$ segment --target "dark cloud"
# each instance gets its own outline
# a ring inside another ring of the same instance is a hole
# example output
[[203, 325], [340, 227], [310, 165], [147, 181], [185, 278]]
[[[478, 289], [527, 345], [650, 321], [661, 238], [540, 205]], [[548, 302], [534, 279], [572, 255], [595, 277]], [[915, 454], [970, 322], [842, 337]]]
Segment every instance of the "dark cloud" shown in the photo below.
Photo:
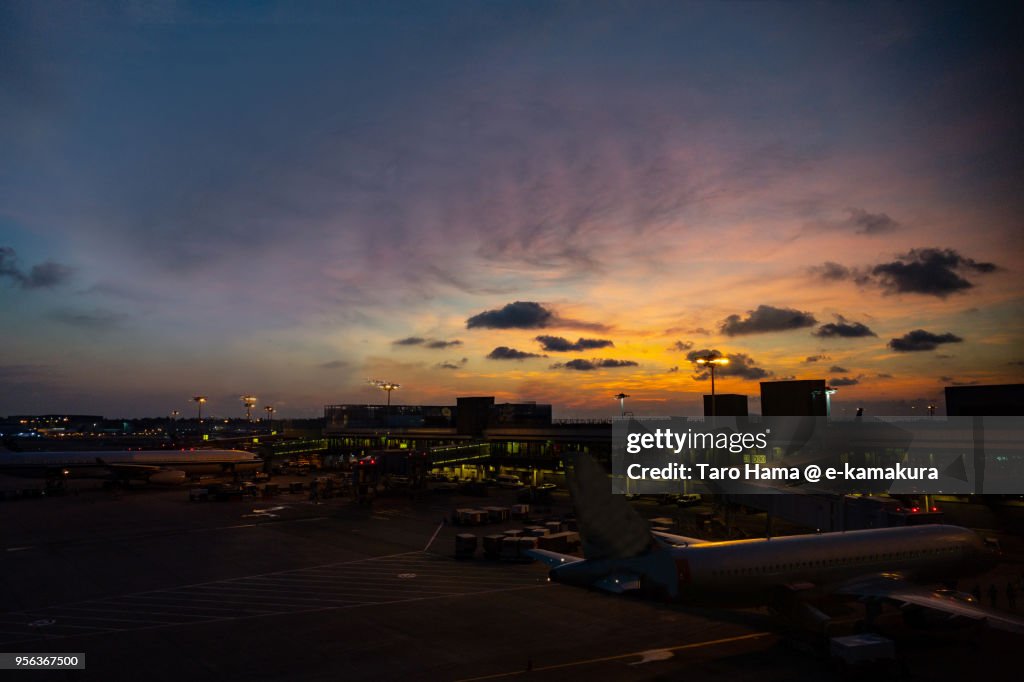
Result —
[[837, 365], [833, 365], [827, 370], [831, 373], [836, 373], [841, 374], [850, 372], [849, 370]]
[[678, 373], [680, 370], [679, 366], [673, 366], [667, 370], [667, 373]]
[[609, 329], [608, 325], [562, 317], [539, 303], [527, 301], [517, 301], [506, 305], [499, 309], [485, 311], [466, 319], [466, 328], [519, 329], [532, 329], [554, 327], [564, 327], [603, 332]]
[[996, 271], [999, 267], [992, 263], [976, 261], [952, 249], [920, 248], [896, 256], [895, 260], [861, 269], [848, 267], [832, 262], [811, 268], [811, 273], [821, 279], [833, 281], [849, 280], [860, 286], [871, 284], [881, 287], [886, 294], [915, 293], [944, 298], [952, 294], [972, 288], [975, 284], [966, 278], [966, 274], [984, 274]]
[[834, 377], [829, 380], [829, 385], [836, 387], [850, 386], [859, 384], [861, 377]]
[[402, 346], [421, 346], [431, 349], [443, 349], [462, 345], [462, 340], [450, 340], [452, 341], [430, 339], [426, 338], [413, 336], [397, 340], [392, 342], [393, 345]]
[[812, 364], [817, 362], [831, 359], [830, 356], [821, 354], [815, 355], [807, 356], [804, 361], [805, 364]]
[[855, 227], [859, 234], [871, 235], [882, 234], [894, 231], [900, 226], [900, 223], [894, 220], [885, 213], [871, 213], [863, 209], [857, 208], [848, 208], [849, 217], [846, 224]]
[[1011, 361], [1007, 363], [1008, 365], [1013, 366], [1020, 366], [1024, 367], [1024, 360], [1019, 360], [1015, 361]]
[[[716, 358], [727, 357], [730, 363], [723, 365], [718, 365], [715, 370], [716, 376], [721, 377], [726, 376], [739, 378], [745, 380], [756, 380], [766, 378], [773, 375], [773, 373], [758, 366], [754, 359], [743, 353], [733, 353], [724, 355], [716, 349], [704, 349], [691, 352], [687, 354], [687, 359], [695, 363], [698, 358], [710, 356]], [[701, 367], [694, 375], [694, 379], [702, 381], [710, 378], [710, 371]]]
[[581, 371], [590, 371], [603, 368], [614, 368], [638, 366], [638, 362], [627, 360], [605, 359], [575, 359], [562, 363], [555, 363], [550, 366], [551, 369], [567, 369]]
[[334, 360], [320, 364], [319, 367], [323, 369], [339, 369], [348, 366], [348, 362], [341, 360]]
[[953, 377], [945, 375], [939, 377], [939, 381], [948, 383], [953, 381], [954, 379]]
[[73, 268], [53, 261], [48, 261], [34, 265], [27, 272], [19, 266], [16, 251], [9, 247], [0, 247], [0, 278], [6, 278], [21, 288], [26, 289], [54, 288], [69, 281], [73, 273]]
[[760, 305], [756, 310], [748, 311], [745, 319], [736, 314], [728, 316], [721, 324], [720, 329], [722, 333], [731, 336], [786, 331], [812, 326], [818, 322], [811, 313], [789, 308], [782, 308], [766, 305]]
[[439, 363], [434, 367], [437, 369], [456, 370], [461, 368], [465, 366], [468, 362], [468, 358], [463, 358], [456, 362], [451, 361], [447, 361]]
[[851, 322], [841, 315], [837, 315], [837, 322], [824, 324], [812, 333], [814, 336], [822, 338], [850, 338], [873, 337], [878, 335], [864, 324], [859, 322]]
[[598, 367], [605, 368], [628, 367], [639, 366], [637, 362], [629, 360], [605, 359], [595, 361]]
[[914, 249], [897, 257], [895, 261], [879, 264], [872, 268], [871, 272], [886, 293], [917, 293], [944, 298], [951, 294], [971, 288], [975, 285], [965, 278], [962, 273], [990, 273], [998, 268], [993, 263], [977, 262], [951, 249], [923, 248], [925, 249]]
[[424, 346], [431, 349], [444, 349], [462, 345], [462, 341], [457, 339], [452, 340], [429, 340]]
[[892, 350], [902, 352], [932, 351], [942, 344], [963, 342], [962, 338], [951, 333], [935, 334], [922, 329], [918, 329], [907, 333], [901, 337], [891, 339], [888, 344]]
[[467, 328], [522, 329], [544, 328], [552, 324], [555, 318], [554, 313], [537, 302], [530, 302], [516, 301], [496, 310], [489, 310], [473, 316], [467, 319], [466, 324]]
[[500, 346], [493, 349], [486, 357], [495, 360], [521, 360], [531, 358], [546, 357], [546, 356], [534, 353], [519, 350], [505, 346]]
[[51, 313], [52, 318], [63, 323], [80, 328], [103, 331], [120, 327], [128, 319], [127, 315], [103, 309], [84, 310], [70, 309], [59, 309]]
[[876, 378], [884, 379], [888, 379], [893, 378], [893, 375], [886, 373], [878, 373], [880, 374], [876, 374]]
[[593, 339], [579, 338], [576, 342], [572, 342], [563, 337], [543, 335], [534, 339], [540, 343], [545, 351], [554, 352], [566, 352], [613, 347], [614, 343], [610, 340], [604, 339]]
[[694, 343], [690, 341], [685, 341], [677, 340], [672, 346], [667, 349], [670, 351], [688, 351], [692, 349], [694, 345]]
[[838, 263], [829, 261], [819, 266], [810, 267], [810, 272], [815, 276], [821, 279], [829, 281], [843, 281], [851, 278], [853, 273], [851, 269]]

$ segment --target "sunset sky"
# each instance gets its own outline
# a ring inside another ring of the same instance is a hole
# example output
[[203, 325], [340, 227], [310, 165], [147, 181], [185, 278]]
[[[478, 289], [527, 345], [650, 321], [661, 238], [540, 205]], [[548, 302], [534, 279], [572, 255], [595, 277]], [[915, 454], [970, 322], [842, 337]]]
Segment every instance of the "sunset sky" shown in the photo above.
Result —
[[5, 1], [0, 16], [0, 414], [69, 412], [125, 416], [195, 414], [189, 396], [207, 394], [209, 414], [241, 416], [241, 394], [253, 394], [285, 416], [317, 416], [325, 403], [384, 402], [367, 378], [399, 382], [394, 403], [453, 404], [457, 395], [552, 403], [556, 417], [616, 416], [620, 390], [635, 414], [696, 414], [709, 382], [692, 364], [695, 351], [719, 351], [733, 360], [715, 379], [718, 392], [758, 395], [758, 381], [795, 377], [830, 379], [836, 413], [904, 414], [942, 396], [944, 385], [1024, 381], [1024, 193], [1021, 10], [1008, 4], [482, 2], [246, 3], [194, 9], [187, 3], [138, 1], [100, 6]]

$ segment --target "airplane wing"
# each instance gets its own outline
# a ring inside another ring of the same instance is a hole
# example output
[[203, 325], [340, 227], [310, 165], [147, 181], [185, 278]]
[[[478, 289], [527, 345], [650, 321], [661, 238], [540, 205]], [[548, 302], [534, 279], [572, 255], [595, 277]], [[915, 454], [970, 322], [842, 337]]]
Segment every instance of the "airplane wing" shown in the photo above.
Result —
[[904, 604], [910, 604], [952, 615], [985, 622], [990, 627], [1024, 635], [1024, 620], [984, 607], [968, 595], [962, 595], [943, 590], [932, 590], [925, 587], [910, 584], [896, 577], [877, 576], [877, 577], [856, 581], [839, 589], [838, 593], [856, 596], [885, 598]]
[[710, 541], [704, 539], [696, 538], [667, 533], [660, 531], [651, 531], [657, 540], [663, 544], [678, 546], [688, 546], [702, 544], [706, 544]]
[[633, 573], [625, 572], [620, 572], [608, 576], [594, 583], [593, 587], [615, 594], [621, 594], [625, 592], [640, 589], [641, 576]]
[[536, 549], [526, 550], [527, 555], [544, 563], [552, 568], [582, 561], [580, 557], [572, 555], [559, 553], [546, 550]]
[[97, 464], [115, 473], [120, 473], [130, 475], [144, 476], [155, 473], [161, 470], [161, 467], [154, 465], [139, 464], [133, 463], [107, 462], [98, 456], [96, 459]]
[[150, 465], [138, 463], [105, 462], [102, 458], [96, 457], [97, 464], [107, 469], [113, 476], [126, 480], [145, 480], [151, 483], [170, 485], [179, 485], [186, 483], [187, 477], [185, 472], [177, 470], [169, 470], [157, 465]]

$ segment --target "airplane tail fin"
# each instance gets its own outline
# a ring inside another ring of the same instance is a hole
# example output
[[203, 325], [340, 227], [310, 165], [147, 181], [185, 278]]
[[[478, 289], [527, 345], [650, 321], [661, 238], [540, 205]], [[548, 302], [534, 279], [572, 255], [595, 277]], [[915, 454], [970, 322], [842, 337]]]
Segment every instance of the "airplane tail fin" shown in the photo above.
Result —
[[625, 559], [644, 553], [652, 546], [652, 536], [649, 523], [631, 506], [624, 496], [613, 494], [607, 472], [590, 455], [579, 454], [572, 458], [573, 465], [567, 476], [569, 486], [576, 512], [584, 554], [587, 559]]

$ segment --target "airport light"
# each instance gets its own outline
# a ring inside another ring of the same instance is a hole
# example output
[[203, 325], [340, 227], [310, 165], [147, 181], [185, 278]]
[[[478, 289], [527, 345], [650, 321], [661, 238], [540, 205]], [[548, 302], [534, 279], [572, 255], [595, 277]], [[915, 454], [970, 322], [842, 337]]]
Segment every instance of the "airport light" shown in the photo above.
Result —
[[252, 421], [251, 415], [251, 411], [252, 407], [256, 405], [258, 401], [257, 397], [249, 395], [244, 395], [239, 397], [243, 402], [246, 408], [246, 418], [248, 422]]
[[837, 392], [836, 388], [827, 385], [823, 390], [815, 390], [811, 391], [812, 396], [824, 395], [826, 403], [826, 418], [830, 417], [831, 413], [831, 396]]
[[389, 425], [390, 406], [391, 392], [401, 387], [400, 385], [394, 382], [381, 380], [369, 380], [369, 383], [387, 392], [387, 402], [385, 414], [385, 426]]
[[729, 359], [716, 354], [710, 354], [698, 357], [694, 360], [696, 364], [702, 367], [706, 367], [710, 370], [711, 384], [712, 410], [712, 418], [716, 417], [715, 379], [715, 367], [719, 365], [725, 365], [729, 364]]
[[627, 394], [623, 393], [616, 394], [614, 397], [619, 400], [620, 404], [620, 416], [623, 417], [625, 416], [624, 401], [626, 398], [631, 397]]
[[172, 421], [176, 420], [180, 413], [178, 410], [172, 410], [170, 414]]
[[198, 415], [198, 419], [200, 424], [202, 424], [202, 405], [208, 400], [206, 396], [194, 396], [191, 400], [197, 403]]

